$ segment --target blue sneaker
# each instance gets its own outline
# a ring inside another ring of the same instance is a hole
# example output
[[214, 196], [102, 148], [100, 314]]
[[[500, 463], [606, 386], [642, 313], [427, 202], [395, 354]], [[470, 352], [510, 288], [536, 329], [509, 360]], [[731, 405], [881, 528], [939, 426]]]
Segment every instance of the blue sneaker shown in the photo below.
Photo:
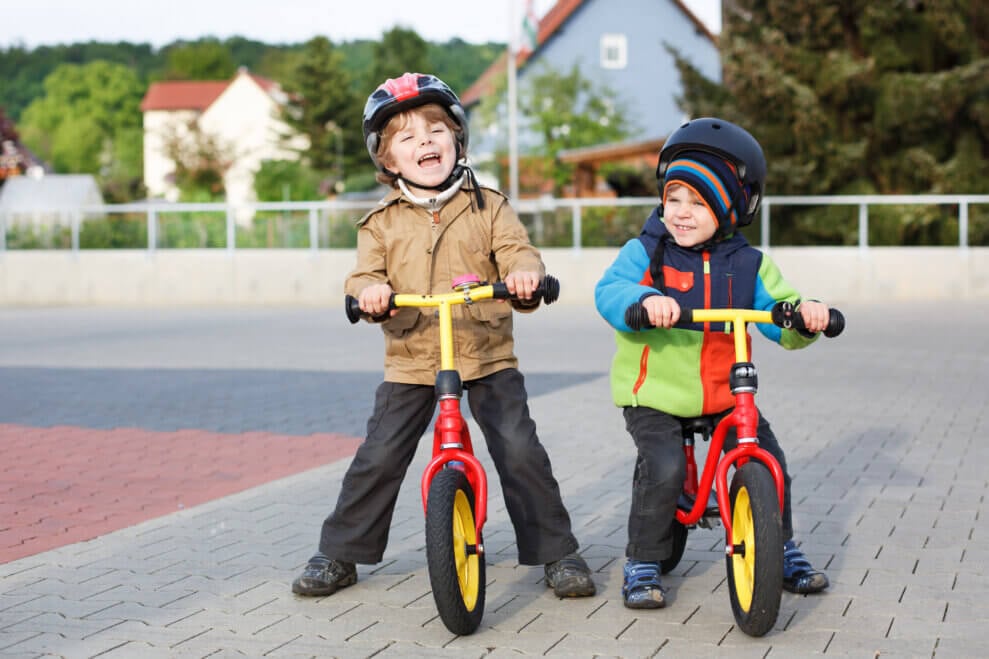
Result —
[[784, 542], [783, 571], [783, 586], [787, 591], [798, 594], [806, 594], [817, 593], [829, 587], [829, 581], [826, 575], [822, 572], [815, 570], [805, 555], [792, 539]]
[[661, 570], [659, 563], [628, 559], [624, 569], [624, 581], [622, 589], [622, 594], [625, 607], [633, 609], [648, 609], [663, 608], [666, 604], [664, 596], [665, 590], [661, 584], [660, 579]]

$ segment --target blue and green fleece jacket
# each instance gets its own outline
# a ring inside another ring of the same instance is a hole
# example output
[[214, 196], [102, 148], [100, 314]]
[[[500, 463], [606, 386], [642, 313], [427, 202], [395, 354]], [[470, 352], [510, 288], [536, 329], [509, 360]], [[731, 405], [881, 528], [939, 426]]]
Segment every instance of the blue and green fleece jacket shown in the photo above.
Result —
[[[701, 323], [668, 329], [633, 331], [625, 322], [625, 309], [651, 295], [665, 294], [674, 298], [681, 307], [697, 309], [726, 308], [770, 310], [777, 301], [800, 302], [799, 293], [786, 282], [772, 258], [752, 246], [738, 232], [706, 248], [683, 248], [675, 244], [656, 208], [648, 218], [639, 237], [628, 241], [595, 287], [595, 301], [598, 312], [616, 331], [616, 350], [611, 369], [611, 386], [614, 403], [619, 406], [646, 406], [684, 418], [719, 413], [735, 405], [728, 383], [730, 368], [735, 359], [733, 338], [727, 323]], [[814, 341], [816, 337], [766, 324], [756, 324], [766, 337], [787, 349], [803, 348]], [[658, 271], [659, 263], [649, 268], [657, 249], [661, 248], [663, 292], [651, 274]]]

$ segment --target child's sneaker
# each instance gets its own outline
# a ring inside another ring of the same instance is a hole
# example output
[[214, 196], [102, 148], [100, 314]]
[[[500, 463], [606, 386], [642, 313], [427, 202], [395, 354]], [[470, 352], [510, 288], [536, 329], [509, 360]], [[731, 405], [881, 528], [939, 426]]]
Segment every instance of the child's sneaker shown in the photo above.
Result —
[[624, 581], [622, 589], [622, 594], [625, 607], [633, 609], [646, 609], [663, 608], [666, 604], [664, 595], [665, 591], [660, 581], [660, 565], [656, 562], [639, 561], [629, 558], [624, 568]]
[[322, 553], [317, 553], [310, 560], [303, 572], [292, 584], [292, 591], [297, 594], [308, 596], [326, 596], [335, 593], [338, 589], [353, 585], [358, 580], [355, 563], [330, 559]]
[[581, 556], [574, 552], [557, 561], [546, 564], [544, 568], [546, 586], [553, 588], [555, 595], [562, 598], [587, 597], [595, 594], [596, 588], [591, 577], [589, 568]]
[[819, 592], [829, 587], [829, 580], [825, 574], [814, 569], [809, 561], [792, 539], [784, 542], [783, 571], [783, 587], [790, 592], [798, 594], [807, 594]]

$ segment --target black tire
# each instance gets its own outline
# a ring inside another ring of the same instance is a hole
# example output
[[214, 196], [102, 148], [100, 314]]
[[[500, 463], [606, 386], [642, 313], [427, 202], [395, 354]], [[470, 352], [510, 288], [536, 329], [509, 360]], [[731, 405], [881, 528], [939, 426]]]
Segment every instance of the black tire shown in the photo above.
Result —
[[733, 614], [740, 628], [749, 636], [761, 637], [773, 628], [778, 616], [782, 591], [783, 571], [783, 547], [780, 510], [774, 482], [769, 470], [762, 464], [751, 459], [736, 471], [731, 483], [730, 492], [732, 527], [732, 543], [736, 548], [734, 555], [726, 557], [729, 589]]
[[674, 520], [672, 530], [673, 540], [672, 553], [670, 557], [661, 561], [661, 574], [667, 574], [677, 567], [682, 558], [686, 545], [688, 533], [688, 528], [677, 520]]
[[434, 599], [440, 616], [448, 630], [459, 635], [469, 635], [477, 629], [483, 615], [485, 596], [485, 562], [483, 554], [478, 554], [476, 550], [483, 540], [475, 535], [474, 494], [464, 473], [458, 469], [446, 468], [437, 472], [431, 483], [428, 495], [426, 518], [426, 543], [428, 570]]

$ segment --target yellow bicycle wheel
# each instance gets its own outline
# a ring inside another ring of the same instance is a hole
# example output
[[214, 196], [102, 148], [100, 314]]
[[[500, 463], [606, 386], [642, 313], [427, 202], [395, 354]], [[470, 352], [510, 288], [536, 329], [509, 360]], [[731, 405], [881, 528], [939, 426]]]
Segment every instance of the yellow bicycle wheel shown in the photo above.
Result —
[[782, 591], [782, 534], [779, 504], [773, 479], [767, 468], [757, 461], [749, 461], [735, 472], [730, 489], [732, 529], [731, 534], [732, 554], [726, 557], [730, 598], [734, 616], [740, 628], [750, 636], [762, 636], [772, 628], [777, 619]]
[[433, 477], [428, 494], [426, 520], [427, 561], [434, 600], [442, 620], [451, 632], [461, 635], [472, 634], [479, 626], [483, 613], [485, 594], [485, 563], [483, 555], [477, 553], [482, 541], [475, 530], [474, 495], [464, 472], [456, 469], [442, 469]]

